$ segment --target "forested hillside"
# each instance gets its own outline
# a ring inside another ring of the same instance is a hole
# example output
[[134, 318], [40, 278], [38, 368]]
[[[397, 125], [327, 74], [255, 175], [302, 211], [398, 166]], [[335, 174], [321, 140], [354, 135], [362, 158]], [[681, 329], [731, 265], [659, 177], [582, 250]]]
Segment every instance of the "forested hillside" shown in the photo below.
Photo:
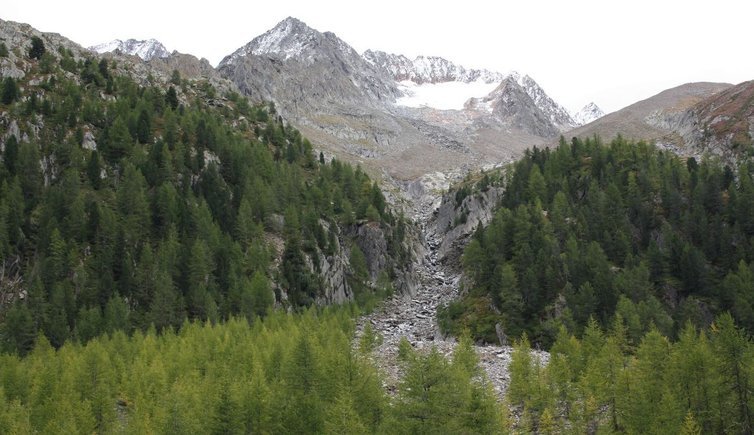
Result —
[[560, 325], [579, 337], [592, 317], [605, 329], [618, 314], [626, 323], [628, 344], [635, 346], [652, 327], [670, 338], [676, 337], [686, 322], [705, 329], [717, 314], [729, 310], [738, 325], [754, 332], [754, 243], [754, 184], [751, 163], [744, 162], [735, 170], [712, 161], [682, 160], [645, 143], [633, 143], [618, 137], [606, 146], [597, 139], [562, 141], [557, 149], [532, 149], [509, 170], [500, 209], [488, 227], [479, 229], [467, 247], [463, 259], [464, 271], [471, 281], [465, 298], [449, 306], [441, 313], [441, 325], [452, 332], [463, 326], [469, 327], [477, 338], [492, 342], [497, 340], [495, 325], [499, 323], [507, 337], [516, 338], [526, 331], [531, 341], [547, 348], [554, 340]]
[[466, 339], [449, 360], [435, 351], [425, 355], [412, 353], [408, 344], [403, 353], [406, 378], [393, 401], [385, 395], [380, 376], [367, 357], [378, 336], [365, 335], [357, 352], [352, 346], [354, 312], [344, 309], [317, 313], [314, 309], [292, 316], [278, 311], [250, 326], [245, 319], [235, 319], [219, 324], [184, 323], [178, 334], [168, 329], [158, 336], [153, 329], [127, 336], [122, 331], [92, 340], [86, 346], [69, 341], [56, 352], [43, 336], [26, 359], [11, 355], [0, 356], [0, 433], [100, 433], [231, 434], [254, 433], [474, 433], [487, 434], [503, 432], [504, 415], [488, 385], [472, 379], [477, 369], [471, 342]]
[[520, 340], [512, 357], [508, 401], [521, 415], [517, 428], [524, 433], [578, 433], [681, 434], [750, 434], [754, 428], [754, 399], [751, 394], [754, 377], [754, 347], [748, 334], [735, 326], [731, 316], [727, 312], [717, 317], [709, 329], [700, 331], [688, 323], [679, 333], [676, 341], [671, 341], [654, 328], [647, 333], [636, 346], [632, 345], [627, 326], [618, 317], [606, 332], [593, 321], [586, 326], [581, 341], [561, 327], [551, 351], [549, 363], [545, 366], [530, 356], [528, 339]]
[[0, 319], [3, 350], [24, 354], [30, 351], [40, 331], [55, 349], [70, 339], [86, 341], [104, 332], [144, 330], [153, 324], [158, 331], [179, 327], [185, 319], [218, 321], [233, 316], [262, 317], [274, 304], [301, 308], [323, 299], [328, 290], [319, 269], [331, 256], [345, 257], [348, 299], [368, 300], [378, 277], [370, 276], [364, 254], [354, 240], [359, 225], [369, 225], [384, 235], [388, 252], [379, 279], [382, 289], [389, 289], [394, 266], [406, 263], [403, 221], [388, 209], [380, 189], [360, 169], [313, 153], [311, 143], [277, 116], [273, 106], [253, 107], [237, 94], [226, 90], [222, 96], [207, 80], [185, 80], [176, 71], [168, 83], [148, 75], [137, 82], [127, 66], [105, 58], [84, 57], [64, 47], [46, 47], [42, 39], [34, 36], [28, 49], [10, 47], [15, 62], [28, 70], [22, 79], [3, 79], [0, 124], [3, 143], [0, 170]]

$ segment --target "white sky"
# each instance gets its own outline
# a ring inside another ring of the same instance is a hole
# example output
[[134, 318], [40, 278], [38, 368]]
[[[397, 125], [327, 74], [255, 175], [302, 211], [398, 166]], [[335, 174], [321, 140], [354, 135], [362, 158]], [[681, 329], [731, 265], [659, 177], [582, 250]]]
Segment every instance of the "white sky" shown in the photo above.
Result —
[[550, 96], [573, 111], [593, 100], [608, 113], [674, 86], [693, 81], [741, 82], [754, 79], [751, 25], [754, 3], [747, 0], [635, 0], [625, 1], [595, 0], [440, 1], [408, 0], [377, 0], [369, 2], [338, 0], [269, 0], [238, 2], [226, 0], [176, 2], [132, 0], [115, 3], [86, 0], [4, 0], [0, 18], [28, 23], [42, 31], [57, 32], [87, 47], [118, 38], [158, 39], [170, 49], [206, 58], [215, 66], [221, 59], [288, 16], [295, 16], [317, 30], [334, 32], [361, 53], [368, 48], [408, 55], [439, 55], [471, 68], [487, 68], [504, 72], [512, 69], [532, 76]]

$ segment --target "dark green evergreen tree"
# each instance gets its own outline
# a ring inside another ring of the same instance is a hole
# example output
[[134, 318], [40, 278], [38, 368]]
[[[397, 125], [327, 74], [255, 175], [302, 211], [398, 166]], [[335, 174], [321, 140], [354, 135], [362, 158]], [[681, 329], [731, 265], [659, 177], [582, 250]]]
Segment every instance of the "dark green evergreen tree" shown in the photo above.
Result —
[[6, 77], [3, 81], [2, 99], [2, 103], [6, 105], [12, 104], [14, 102], [19, 98], [19, 89], [17, 84], [15, 80], [11, 77]]
[[33, 36], [31, 39], [31, 46], [28, 53], [30, 58], [40, 60], [45, 53], [46, 49], [43, 40], [37, 36]]

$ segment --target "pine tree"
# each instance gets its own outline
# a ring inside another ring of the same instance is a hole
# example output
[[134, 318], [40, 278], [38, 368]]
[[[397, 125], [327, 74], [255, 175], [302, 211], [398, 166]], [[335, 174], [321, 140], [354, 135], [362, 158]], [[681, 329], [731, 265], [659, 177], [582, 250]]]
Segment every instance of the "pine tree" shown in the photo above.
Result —
[[136, 130], [137, 132], [137, 138], [138, 142], [142, 144], [146, 144], [150, 142], [151, 136], [151, 117], [149, 113], [146, 109], [142, 109], [139, 113]]
[[45, 53], [46, 49], [44, 43], [40, 37], [34, 35], [31, 39], [31, 46], [28, 53], [30, 58], [40, 60]]
[[713, 327], [713, 344], [719, 358], [719, 368], [724, 380], [724, 387], [729, 393], [729, 407], [723, 411], [730, 416], [724, 420], [728, 426], [728, 430], [733, 430], [745, 434], [751, 434], [753, 429], [752, 422], [752, 404], [750, 398], [752, 383], [750, 379], [754, 363], [750, 341], [746, 335], [734, 325], [732, 316], [727, 312], [716, 317]]
[[32, 317], [31, 313], [23, 302], [16, 302], [6, 311], [3, 331], [4, 343], [3, 349], [8, 352], [16, 353], [23, 356], [30, 352], [33, 348], [37, 330]]
[[2, 99], [2, 103], [6, 105], [12, 104], [14, 102], [19, 98], [20, 91], [16, 82], [12, 77], [6, 77], [3, 82]]
[[690, 410], [686, 415], [684, 419], [683, 424], [680, 431], [680, 435], [702, 435], [702, 429], [696, 421], [693, 414]]
[[176, 91], [174, 87], [175, 86], [170, 86], [167, 91], [165, 97], [165, 102], [172, 110], [176, 110], [178, 107], [179, 103]]

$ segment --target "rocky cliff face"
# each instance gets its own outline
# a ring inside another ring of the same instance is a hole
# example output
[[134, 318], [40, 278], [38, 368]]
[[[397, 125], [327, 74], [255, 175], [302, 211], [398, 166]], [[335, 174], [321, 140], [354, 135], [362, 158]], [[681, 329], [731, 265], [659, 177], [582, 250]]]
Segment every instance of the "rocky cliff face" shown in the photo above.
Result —
[[439, 236], [440, 243], [436, 248], [439, 260], [445, 263], [454, 265], [458, 267], [463, 250], [467, 243], [469, 238], [477, 228], [486, 226], [493, 218], [494, 212], [500, 201], [503, 191], [502, 187], [490, 187], [482, 191], [476, 192], [463, 198], [459, 203], [456, 199], [455, 191], [442, 196], [442, 203], [436, 211], [431, 232]]
[[[418, 280], [413, 263], [399, 264], [389, 257], [387, 234], [389, 230], [373, 222], [361, 222], [342, 228], [333, 228], [338, 234], [338, 247], [333, 255], [326, 255], [318, 250], [316, 256], [309, 255], [309, 267], [322, 278], [323, 286], [323, 294], [316, 300], [319, 305], [338, 304], [353, 301], [354, 293], [349, 278], [353, 272], [350, 261], [351, 242], [355, 243], [364, 254], [371, 284], [375, 285], [381, 272], [388, 271], [392, 269], [396, 277], [394, 285], [399, 294], [411, 295], [416, 291]], [[410, 237], [404, 242], [406, 247], [415, 255], [420, 243], [415, 237]], [[330, 231], [332, 226], [326, 222], [319, 222]], [[313, 263], [318, 260], [317, 265]]]

